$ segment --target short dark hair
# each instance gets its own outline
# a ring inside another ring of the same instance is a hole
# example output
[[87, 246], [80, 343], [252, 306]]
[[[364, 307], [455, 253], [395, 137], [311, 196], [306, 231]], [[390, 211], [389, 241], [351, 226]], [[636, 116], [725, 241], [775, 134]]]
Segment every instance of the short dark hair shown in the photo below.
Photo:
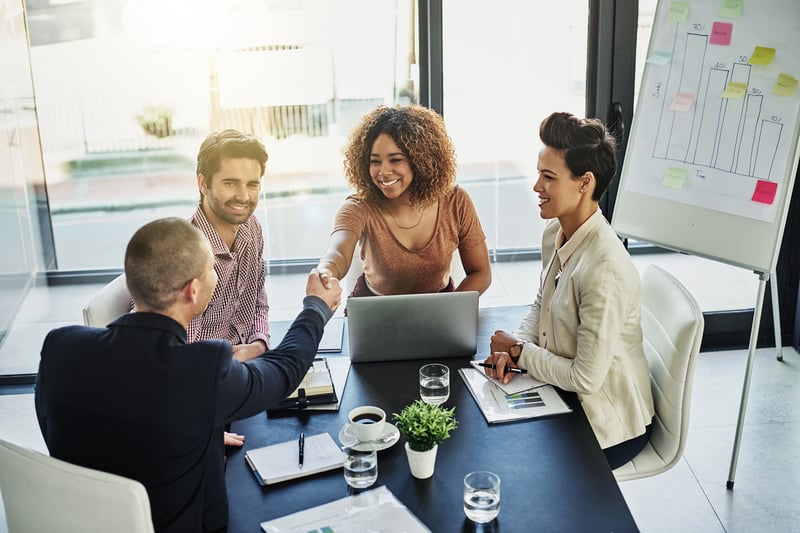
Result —
[[220, 169], [222, 160], [228, 158], [244, 158], [258, 161], [261, 171], [260, 176], [264, 175], [268, 154], [263, 143], [252, 135], [243, 133], [234, 129], [227, 129], [222, 131], [209, 133], [202, 144], [198, 153], [196, 173], [203, 176], [206, 184], [210, 186], [210, 180]]
[[[137, 230], [127, 245], [124, 263], [127, 287], [134, 301], [156, 311], [162, 311], [170, 307], [177, 299], [179, 292], [187, 282], [202, 275], [211, 253], [207, 239], [201, 231], [186, 220], [178, 217], [168, 217], [149, 222]], [[204, 248], [209, 251], [203, 253]]]
[[574, 176], [579, 177], [590, 170], [595, 176], [596, 185], [592, 199], [598, 202], [607, 189], [616, 172], [617, 166], [615, 138], [610, 134], [601, 120], [594, 118], [580, 118], [568, 112], [555, 112], [543, 120], [539, 129], [540, 139], [546, 146], [563, 151], [566, 165]]
[[345, 173], [349, 184], [360, 198], [370, 203], [375, 203], [383, 199], [383, 194], [373, 182], [369, 172], [372, 146], [379, 135], [385, 134], [391, 138], [406, 157], [414, 174], [414, 179], [409, 188], [411, 205], [430, 204], [442, 196], [452, 188], [455, 181], [457, 167], [454, 147], [445, 127], [444, 121], [438, 113], [425, 107], [413, 104], [406, 106], [379, 106], [364, 116], [351, 134], [345, 153]]

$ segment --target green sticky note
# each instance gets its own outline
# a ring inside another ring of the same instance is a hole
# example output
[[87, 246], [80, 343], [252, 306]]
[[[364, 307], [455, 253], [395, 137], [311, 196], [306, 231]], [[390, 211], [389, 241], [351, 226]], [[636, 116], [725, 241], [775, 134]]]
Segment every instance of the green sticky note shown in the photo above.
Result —
[[723, 98], [734, 99], [741, 99], [745, 96], [747, 89], [747, 84], [739, 82], [729, 82], [726, 88], [720, 96]]
[[656, 51], [650, 57], [646, 59], [646, 62], [651, 64], [664, 65], [671, 63], [672, 54], [668, 52]]
[[780, 96], [792, 96], [796, 91], [798, 87], [798, 78], [784, 73], [780, 73], [777, 78], [772, 90], [773, 93]]
[[669, 8], [668, 20], [671, 22], [686, 22], [688, 19], [690, 3], [686, 1], [672, 1]]
[[748, 63], [755, 65], [767, 65], [772, 62], [775, 56], [776, 50], [775, 48], [770, 48], [766, 47], [756, 46], [754, 50], [749, 59]]
[[668, 187], [676, 189], [682, 188], [688, 176], [688, 172], [687, 169], [679, 167], [669, 167], [662, 182], [662, 184]]
[[741, 18], [744, 0], [723, 0], [719, 13], [720, 16], [727, 18]]

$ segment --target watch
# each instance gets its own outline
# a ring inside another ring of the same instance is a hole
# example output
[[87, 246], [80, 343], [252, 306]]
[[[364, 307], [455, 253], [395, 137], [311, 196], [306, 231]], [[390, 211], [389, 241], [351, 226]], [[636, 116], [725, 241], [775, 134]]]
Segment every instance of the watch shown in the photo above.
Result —
[[508, 352], [515, 364], [521, 355], [524, 344], [525, 346], [525, 341], [518, 341], [509, 348]]

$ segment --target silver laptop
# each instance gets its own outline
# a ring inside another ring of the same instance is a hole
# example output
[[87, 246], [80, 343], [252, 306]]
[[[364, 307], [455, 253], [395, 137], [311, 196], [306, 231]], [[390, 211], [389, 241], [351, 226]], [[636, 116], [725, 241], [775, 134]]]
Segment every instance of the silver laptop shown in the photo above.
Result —
[[433, 358], [460, 357], [473, 356], [477, 350], [478, 304], [478, 292], [450, 292], [351, 298], [347, 300], [347, 317], [350, 358], [352, 362], [365, 362]]

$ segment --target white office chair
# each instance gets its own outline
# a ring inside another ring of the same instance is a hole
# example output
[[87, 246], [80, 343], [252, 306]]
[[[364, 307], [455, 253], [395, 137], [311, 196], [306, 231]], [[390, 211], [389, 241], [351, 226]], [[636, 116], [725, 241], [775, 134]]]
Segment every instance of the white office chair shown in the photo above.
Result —
[[9, 533], [33, 532], [88, 533], [105, 533], [113, 531], [119, 533], [150, 533], [154, 532], [149, 501], [145, 487], [138, 481], [68, 463], [0, 439], [0, 485]]
[[120, 316], [130, 311], [131, 307], [131, 297], [126, 285], [125, 275], [121, 274], [102, 288], [83, 309], [83, 316], [84, 324], [88, 326], [100, 327], [104, 327]]
[[644, 271], [642, 281], [642, 327], [644, 339], [644, 351], [649, 364], [655, 411], [652, 434], [649, 442], [641, 452], [629, 462], [614, 470], [615, 478], [620, 481], [652, 476], [668, 470], [678, 462], [684, 450], [688, 432], [692, 386], [695, 366], [698, 357], [704, 326], [702, 311], [693, 297], [678, 280], [658, 266], [650, 265]]

